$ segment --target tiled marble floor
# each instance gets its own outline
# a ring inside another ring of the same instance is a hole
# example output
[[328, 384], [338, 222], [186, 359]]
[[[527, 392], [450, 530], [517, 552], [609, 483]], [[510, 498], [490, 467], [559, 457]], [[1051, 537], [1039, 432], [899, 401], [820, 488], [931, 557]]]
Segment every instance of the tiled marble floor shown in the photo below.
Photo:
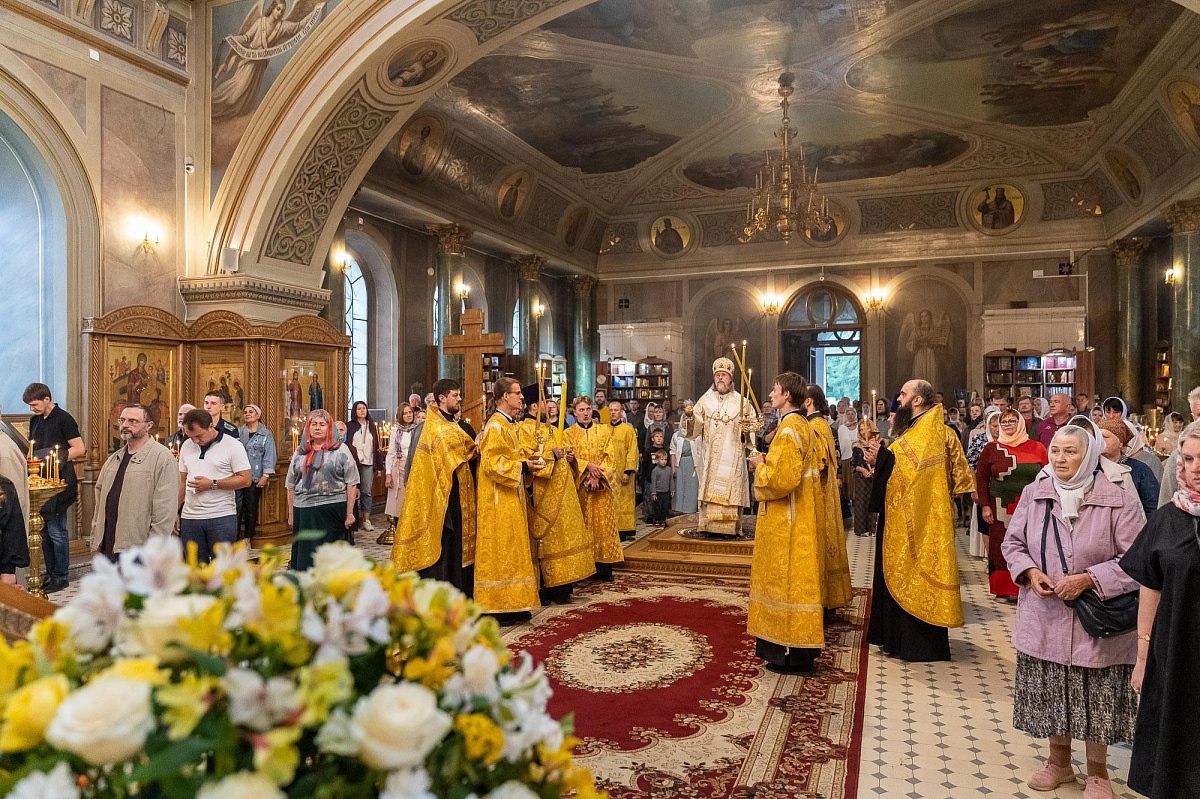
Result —
[[[1053, 793], [1039, 793], [1028, 788], [1024, 782], [1049, 754], [1045, 744], [1012, 727], [1012, 676], [1016, 665], [1010, 634], [1016, 606], [990, 597], [985, 561], [967, 556], [965, 536], [959, 531], [965, 626], [951, 632], [951, 663], [909, 664], [880, 655], [874, 646], [870, 654], [859, 798], [956, 799], [979, 796], [991, 797], [1079, 799], [1084, 781], [1062, 787]], [[868, 587], [872, 580], [875, 539], [848, 537], [853, 585]], [[1129, 761], [1129, 748], [1111, 747], [1109, 757], [1110, 772], [1117, 797], [1138, 797], [1123, 784]], [[1084, 771], [1083, 744], [1074, 746], [1076, 771]]]
[[[882, 656], [871, 647], [859, 787], [859, 799], [961, 799], [978, 796], [993, 799], [1077, 799], [1082, 796], [1083, 780], [1050, 793], [1036, 793], [1024, 785], [1029, 774], [1040, 767], [1047, 746], [1012, 727], [1011, 676], [1015, 668], [1015, 654], [1010, 642], [1015, 606], [993, 599], [987, 589], [986, 562], [966, 555], [964, 535], [959, 531], [960, 561], [966, 626], [951, 632], [951, 663], [909, 664]], [[870, 588], [873, 571], [874, 539], [848, 536], [853, 585]], [[1130, 751], [1124, 746], [1111, 748], [1109, 763], [1116, 795], [1122, 799], [1138, 797], [1124, 785]], [[374, 544], [385, 517], [375, 516], [376, 533], [358, 533], [358, 544], [371, 558], [387, 558], [391, 548]], [[78, 586], [74, 573], [71, 587], [51, 597], [60, 605], [72, 599]], [[1081, 773], [1084, 765], [1082, 744], [1075, 744], [1075, 766]], [[639, 524], [639, 538], [654, 528]]]

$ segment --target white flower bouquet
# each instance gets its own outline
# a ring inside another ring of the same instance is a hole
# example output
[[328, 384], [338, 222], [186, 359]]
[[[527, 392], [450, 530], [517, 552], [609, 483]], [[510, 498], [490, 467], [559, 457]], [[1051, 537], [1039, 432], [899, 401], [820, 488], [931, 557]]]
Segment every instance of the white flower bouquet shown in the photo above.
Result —
[[589, 771], [573, 764], [570, 720], [554, 721], [545, 710], [551, 692], [542, 670], [525, 654], [513, 658], [500, 642], [496, 624], [454, 587], [372, 562], [346, 543], [320, 547], [311, 570], [300, 574], [286, 571], [279, 551], [268, 550], [253, 564], [243, 546], [218, 545], [216, 558], [203, 568], [185, 560], [178, 539], [154, 536], [145, 546], [121, 554], [118, 565], [98, 556], [76, 599], [11, 647], [0, 640], [0, 795], [16, 799], [123, 799], [130, 797], [185, 799], [374, 799], [548, 799], [597, 797]]

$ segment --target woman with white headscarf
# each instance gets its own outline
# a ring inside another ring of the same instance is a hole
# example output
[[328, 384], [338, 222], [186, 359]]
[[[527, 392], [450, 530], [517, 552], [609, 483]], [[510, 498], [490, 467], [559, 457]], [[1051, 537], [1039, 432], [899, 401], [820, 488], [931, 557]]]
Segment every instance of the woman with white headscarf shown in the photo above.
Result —
[[1013, 638], [1018, 658], [1014, 683], [1014, 727], [1049, 741], [1049, 762], [1029, 777], [1028, 786], [1039, 791], [1053, 791], [1060, 785], [1076, 783], [1071, 750], [1072, 739], [1086, 741], [1087, 775], [1084, 799], [1111, 799], [1113, 793], [1107, 769], [1107, 746], [1133, 740], [1138, 701], [1130, 684], [1138, 645], [1134, 631], [1096, 638], [1086, 631], [1071, 604], [1089, 589], [1105, 600], [1136, 590], [1137, 583], [1121, 569], [1120, 559], [1132, 545], [1143, 523], [1141, 504], [1110, 482], [1099, 468], [1102, 444], [1080, 426], [1068, 425], [1056, 432], [1049, 449], [1049, 463], [1036, 480], [1025, 488], [1009, 526], [1002, 550], [1013, 579], [1021, 588]]
[[1147, 466], [1154, 475], [1157, 482], [1161, 484], [1164, 471], [1163, 462], [1150, 450], [1144, 435], [1144, 430], [1141, 425], [1126, 418], [1123, 423], [1131, 432], [1131, 439], [1124, 449], [1124, 456], [1140, 461]]
[[1121, 562], [1121, 568], [1141, 585], [1137, 635], [1137, 659], [1131, 680], [1141, 699], [1128, 781], [1131, 788], [1154, 799], [1195, 796], [1200, 785], [1200, 760], [1195, 756], [1200, 740], [1200, 683], [1195, 677], [1200, 671], [1200, 585], [1195, 576], [1200, 573], [1200, 423], [1193, 422], [1179, 436], [1178, 486], [1169, 503], [1156, 510]]

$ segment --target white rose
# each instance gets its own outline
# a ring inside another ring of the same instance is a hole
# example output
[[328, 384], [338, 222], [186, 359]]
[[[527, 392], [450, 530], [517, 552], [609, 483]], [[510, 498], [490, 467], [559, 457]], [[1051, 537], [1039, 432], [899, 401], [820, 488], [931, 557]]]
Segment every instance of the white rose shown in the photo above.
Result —
[[126, 629], [122, 628], [122, 634], [128, 638], [123, 642], [129, 651], [159, 658], [164, 664], [183, 660], [186, 654], [180, 647], [167, 647], [171, 642], [180, 640], [183, 636], [177, 621], [182, 618], [193, 618], [204, 612], [217, 600], [211, 595], [177, 595], [173, 596], [159, 596], [148, 602], [137, 620]]
[[370, 767], [388, 771], [421, 766], [425, 758], [452, 728], [452, 717], [438, 709], [436, 695], [425, 687], [412, 683], [378, 686], [370, 695], [359, 699], [354, 710], [351, 726], [355, 736], [361, 743], [361, 759]]
[[495, 653], [490, 646], [483, 645], [477, 645], [469, 649], [462, 659], [463, 686], [472, 695], [493, 697], [497, 695], [495, 683], [495, 677], [499, 670], [499, 663]]
[[50, 773], [40, 772], [32, 772], [18, 782], [7, 795], [8, 799], [80, 799], [81, 793], [75, 779], [66, 763], [59, 762]]
[[320, 546], [314, 553], [312, 571], [312, 576], [318, 580], [325, 581], [331, 575], [338, 572], [370, 570], [372, 566], [370, 561], [365, 557], [361, 551], [345, 542], [338, 542]]
[[91, 682], [68, 696], [59, 707], [46, 732], [46, 739], [54, 746], [77, 755], [92, 765], [101, 766], [122, 762], [142, 751], [147, 735], [153, 730], [155, 723], [150, 700], [151, 686], [146, 683], [115, 677]]
[[537, 794], [523, 784], [515, 781], [510, 780], [495, 789], [486, 795], [485, 799], [538, 799]]
[[393, 772], [387, 778], [383, 792], [379, 795], [379, 799], [437, 799], [429, 790], [431, 783], [428, 773], [422, 768], [404, 769]]
[[286, 795], [271, 781], [254, 772], [240, 772], [228, 776], [218, 782], [205, 784], [198, 793], [197, 799], [286, 799]]

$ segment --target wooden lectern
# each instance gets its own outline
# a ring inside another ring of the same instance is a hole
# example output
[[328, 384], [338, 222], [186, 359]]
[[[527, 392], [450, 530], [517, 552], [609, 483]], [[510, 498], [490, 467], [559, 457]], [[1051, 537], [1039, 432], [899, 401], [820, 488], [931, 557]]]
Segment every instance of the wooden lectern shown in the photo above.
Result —
[[461, 317], [462, 334], [445, 336], [443, 340], [443, 349], [449, 353], [463, 355], [464, 378], [462, 408], [462, 416], [478, 433], [485, 423], [486, 399], [482, 391], [484, 382], [482, 360], [485, 355], [502, 354], [506, 351], [506, 336], [502, 333], [483, 334], [485, 324], [484, 313], [481, 309], [465, 309]]

